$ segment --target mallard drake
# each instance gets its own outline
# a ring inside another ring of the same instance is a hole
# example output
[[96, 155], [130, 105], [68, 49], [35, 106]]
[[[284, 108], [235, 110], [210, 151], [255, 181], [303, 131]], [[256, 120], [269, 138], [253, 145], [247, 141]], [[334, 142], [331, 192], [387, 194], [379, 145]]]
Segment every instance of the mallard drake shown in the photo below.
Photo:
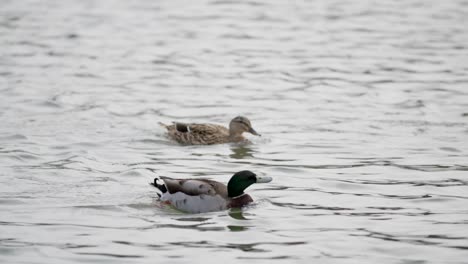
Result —
[[223, 126], [214, 124], [202, 124], [190, 123], [190, 124], [175, 122], [171, 125], [160, 124], [167, 129], [169, 137], [182, 144], [195, 145], [205, 145], [218, 144], [232, 142], [240, 142], [247, 141], [242, 135], [244, 132], [248, 132], [254, 135], [261, 136], [252, 128], [250, 120], [242, 116], [238, 116], [231, 120], [229, 125], [229, 129]]
[[[246, 188], [255, 183], [266, 183], [272, 181], [272, 177], [260, 177], [248, 170], [244, 170], [236, 173], [232, 176], [227, 185], [219, 182], [207, 179], [175, 179], [167, 177], [163, 177], [155, 178], [153, 185], [158, 188], [161, 194], [158, 193], [162, 202], [169, 204], [182, 211], [190, 213], [200, 213], [225, 210], [231, 208], [239, 208], [254, 201], [249, 194], [243, 193]], [[162, 179], [162, 183], [158, 182]]]

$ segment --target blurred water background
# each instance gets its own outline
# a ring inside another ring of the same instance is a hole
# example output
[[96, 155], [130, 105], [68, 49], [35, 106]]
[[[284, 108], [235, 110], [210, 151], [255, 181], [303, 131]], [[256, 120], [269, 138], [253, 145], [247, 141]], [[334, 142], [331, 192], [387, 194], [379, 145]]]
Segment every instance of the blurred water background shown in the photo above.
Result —
[[[1, 263], [219, 263], [312, 263], [467, 263], [468, 249], [468, 1], [395, 1], [269, 1], [265, 0], [245, 1], [215, 0], [192, 1], [58, 0], [1, 0], [0, 5], [0, 253]], [[275, 178], [272, 183], [248, 188], [256, 203], [241, 210], [191, 215], [160, 207], [154, 188], [147, 184], [157, 175], [176, 177], [208, 177], [225, 183], [234, 172], [246, 169]], [[157, 122], [185, 121], [226, 124], [239, 113], [248, 117], [262, 138], [251, 137], [252, 145], [179, 146], [167, 139]]]

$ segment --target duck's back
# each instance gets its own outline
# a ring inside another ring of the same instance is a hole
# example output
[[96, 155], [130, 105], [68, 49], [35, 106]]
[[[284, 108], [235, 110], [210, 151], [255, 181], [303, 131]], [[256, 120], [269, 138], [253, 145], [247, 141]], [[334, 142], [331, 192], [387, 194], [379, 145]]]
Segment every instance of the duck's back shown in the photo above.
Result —
[[221, 125], [211, 124], [193, 124], [175, 123], [175, 124], [167, 126], [168, 134], [171, 138], [182, 144], [199, 145], [206, 145], [224, 143], [229, 142], [229, 130]]
[[227, 189], [225, 185], [218, 182], [206, 179], [174, 179], [167, 177], [161, 177], [165, 184], [167, 191], [161, 196], [161, 200], [168, 202], [177, 209], [191, 213], [197, 213], [217, 211], [228, 209], [228, 204]]

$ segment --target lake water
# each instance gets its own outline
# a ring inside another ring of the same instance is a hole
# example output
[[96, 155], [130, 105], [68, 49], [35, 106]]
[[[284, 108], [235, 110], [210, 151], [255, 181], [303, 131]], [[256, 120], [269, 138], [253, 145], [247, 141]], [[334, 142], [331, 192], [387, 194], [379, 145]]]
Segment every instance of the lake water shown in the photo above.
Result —
[[[84, 0], [44, 1], [4, 0], [0, 2], [0, 254], [1, 263], [241, 263], [466, 263], [468, 254], [468, 1], [456, 1], [266, 1], [166, 1]], [[204, 176], [226, 183], [234, 172], [246, 169], [275, 179], [270, 183], [248, 188], [256, 203], [243, 209], [202, 214], [185, 214], [159, 205], [155, 189], [148, 184], [158, 174], [178, 178]], [[249, 136], [252, 145], [180, 146], [168, 140], [158, 122], [184, 121], [225, 124], [238, 114], [246, 115], [262, 137]]]

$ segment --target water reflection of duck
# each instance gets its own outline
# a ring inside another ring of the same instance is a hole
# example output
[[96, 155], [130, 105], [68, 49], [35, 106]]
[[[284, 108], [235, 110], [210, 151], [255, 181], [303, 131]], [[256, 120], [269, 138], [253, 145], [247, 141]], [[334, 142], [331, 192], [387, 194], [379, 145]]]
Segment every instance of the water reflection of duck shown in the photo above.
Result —
[[[176, 179], [165, 177], [155, 178], [153, 185], [159, 189], [162, 194], [158, 194], [162, 202], [169, 204], [182, 211], [192, 213], [200, 213], [225, 210], [229, 208], [239, 208], [254, 201], [249, 195], [243, 192], [246, 188], [255, 183], [266, 183], [271, 181], [272, 177], [260, 177], [250, 171], [245, 170], [236, 173], [232, 176], [227, 185], [216, 181], [205, 179]], [[158, 183], [160, 178], [163, 183]]]
[[206, 145], [233, 142], [239, 142], [248, 141], [241, 135], [245, 132], [248, 132], [254, 135], [261, 136], [252, 128], [250, 120], [242, 116], [238, 116], [231, 120], [229, 125], [229, 129], [223, 126], [214, 124], [202, 124], [190, 123], [190, 124], [175, 122], [171, 125], [160, 124], [166, 128], [168, 132], [168, 136], [174, 140], [182, 144], [195, 145]]
[[231, 158], [238, 159], [250, 158], [253, 157], [253, 153], [254, 153], [253, 149], [243, 145], [236, 144], [231, 147], [231, 149], [233, 153], [229, 155]]

